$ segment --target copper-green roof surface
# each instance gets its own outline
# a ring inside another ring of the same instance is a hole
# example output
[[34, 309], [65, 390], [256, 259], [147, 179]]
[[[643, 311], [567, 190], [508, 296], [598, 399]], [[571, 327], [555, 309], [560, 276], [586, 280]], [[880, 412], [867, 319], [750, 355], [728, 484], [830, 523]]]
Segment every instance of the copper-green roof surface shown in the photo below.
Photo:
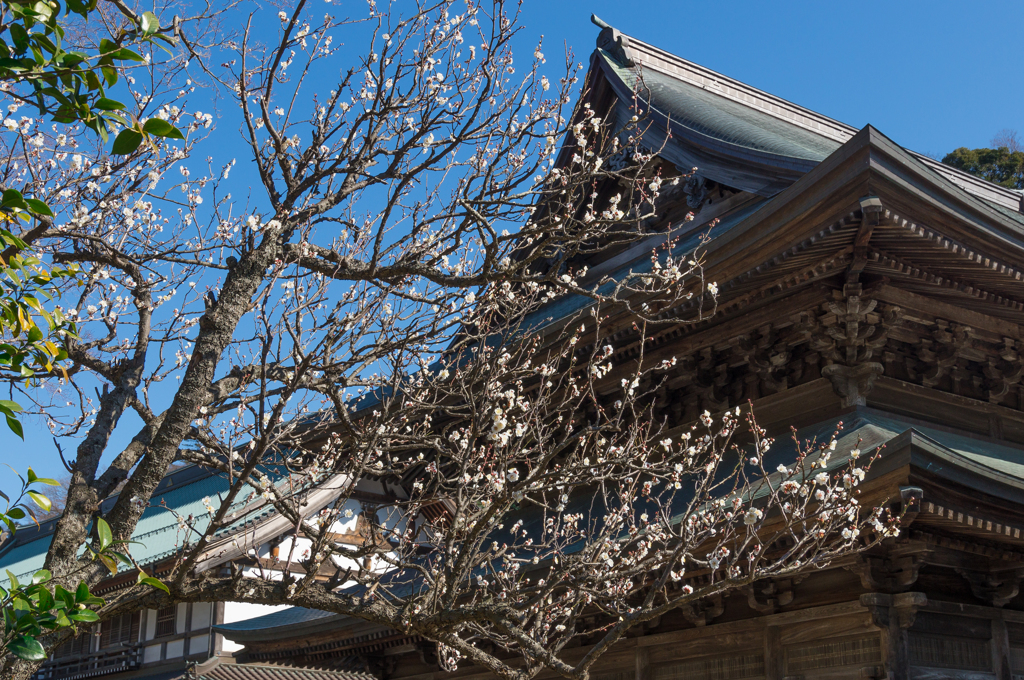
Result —
[[601, 51], [604, 62], [630, 89], [639, 88], [641, 95], [652, 107], [670, 120], [675, 131], [680, 126], [709, 139], [782, 157], [819, 162], [840, 146], [840, 142], [822, 136], [756, 109], [656, 70], [622, 66], [605, 52]]
[[[203, 532], [211, 521], [202, 500], [208, 496], [217, 505], [216, 498], [228, 490], [228, 481], [219, 475], [189, 465], [168, 475], [154, 494], [132, 537], [131, 555], [143, 566], [154, 563], [171, 556], [180, 549], [186, 541], [195, 539], [199, 534], [179, 526], [178, 517], [193, 518], [195, 531]], [[32, 525], [21, 529], [0, 548], [0, 569], [9, 570], [20, 578], [30, 575], [42, 567], [56, 519], [42, 523], [38, 529]], [[249, 497], [253, 489], [241, 493], [229, 511], [237, 515], [233, 524], [219, 531], [217, 536], [225, 536], [270, 515], [270, 505], [255, 502]]]

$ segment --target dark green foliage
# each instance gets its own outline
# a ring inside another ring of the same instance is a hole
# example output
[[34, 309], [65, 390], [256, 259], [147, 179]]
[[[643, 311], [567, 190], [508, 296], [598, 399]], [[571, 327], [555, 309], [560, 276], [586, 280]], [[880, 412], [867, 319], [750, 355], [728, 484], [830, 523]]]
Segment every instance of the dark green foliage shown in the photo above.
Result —
[[[109, 131], [118, 125], [133, 127], [133, 122], [114, 112], [126, 108], [121, 103], [106, 97], [105, 89], [118, 83], [122, 62], [144, 62], [144, 57], [124, 45], [152, 44], [165, 49], [160, 42], [173, 44], [172, 38], [159, 32], [159, 21], [152, 12], [144, 12], [135, 28], [101, 40], [99, 50], [90, 54], [66, 45], [61, 6], [55, 3], [2, 0], [0, 4], [0, 80], [22, 86], [10, 94], [35, 103], [41, 113], [49, 113], [54, 121], [67, 123], [79, 121], [106, 140]], [[97, 0], [69, 0], [63, 9], [63, 15], [74, 13], [87, 20], [96, 7]]]
[[969, 149], [961, 147], [948, 154], [942, 159], [943, 163], [959, 169], [986, 180], [1010, 189], [1024, 189], [1024, 151], [1011, 151], [1008, 147]]

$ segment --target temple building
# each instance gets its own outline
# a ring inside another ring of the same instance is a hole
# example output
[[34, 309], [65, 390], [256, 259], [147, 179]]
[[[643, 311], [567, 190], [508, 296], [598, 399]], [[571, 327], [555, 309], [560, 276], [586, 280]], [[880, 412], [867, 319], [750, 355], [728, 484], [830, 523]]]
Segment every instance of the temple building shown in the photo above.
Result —
[[[662, 51], [596, 20], [601, 29], [588, 73], [588, 102], [605, 120], [628, 120], [635, 93], [652, 121], [646, 142], [667, 174], [697, 173], [663, 192], [662, 231], [587, 264], [589, 281], [650, 265], [651, 248], [673, 239], [680, 255], [701, 244], [705, 277], [720, 287], [718, 308], [709, 319], [659, 328], [645, 350], [647, 359], [678, 358], [654, 403], [660, 414], [678, 424], [750, 402], [760, 424], [778, 437], [766, 460], [792, 461], [795, 444], [785, 436], [792, 425], [800, 438], [826, 439], [842, 423], [838, 452], [885, 446], [862, 486], [864, 504], [887, 501], [903, 520], [901, 535], [867, 551], [798, 576], [768, 581], [676, 611], [635, 630], [602, 658], [593, 680], [811, 680], [824, 679], [1010, 680], [1024, 676], [1024, 443], [1024, 196], [909, 151], [870, 125], [858, 130]], [[36, 677], [51, 680], [106, 676], [112, 679], [180, 677], [181, 665], [168, 666], [171, 647], [182, 652], [176, 659], [197, 661], [191, 675], [214, 680], [482, 680], [490, 674], [465, 663], [452, 674], [439, 669], [433, 642], [344, 616], [288, 607], [250, 618], [224, 615], [220, 604], [197, 613], [197, 604], [176, 612], [175, 635], [160, 643], [161, 612], [151, 612], [116, 629], [133, 662], [110, 668], [87, 661], [104, 650], [102, 627], [76, 667], [54, 660]], [[0, 551], [0, 567], [27, 556], [30, 536]], [[625, 362], [638, 351], [625, 330], [615, 360]], [[238, 510], [254, 526], [272, 526], [255, 506]], [[584, 302], [563, 298], [547, 311], [574, 311]]]

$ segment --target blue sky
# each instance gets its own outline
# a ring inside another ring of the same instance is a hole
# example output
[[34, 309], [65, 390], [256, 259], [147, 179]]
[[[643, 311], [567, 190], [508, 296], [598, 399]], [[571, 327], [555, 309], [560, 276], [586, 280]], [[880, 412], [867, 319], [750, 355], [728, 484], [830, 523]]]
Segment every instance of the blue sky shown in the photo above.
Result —
[[[557, 74], [557, 56], [567, 44], [585, 66], [599, 30], [589, 19], [591, 11], [621, 31], [714, 70], [859, 128], [869, 123], [904, 147], [940, 157], [958, 146], [986, 146], [995, 132], [1007, 127], [1024, 133], [1024, 68], [1019, 56], [1024, 40], [1024, 2], [978, 2], [971, 4], [934, 0], [927, 2], [901, 0], [849, 2], [749, 2], [718, 3], [651, 0], [642, 2], [525, 0], [522, 39], [524, 56], [541, 34], [551, 70]], [[58, 475], [62, 469], [49, 434], [39, 423], [27, 422], [25, 444], [0, 428], [0, 461], [22, 472], [31, 464], [39, 474]], [[136, 429], [136, 426], [121, 427], [108, 453], [108, 460]], [[5, 468], [0, 468], [0, 490], [14, 491], [15, 477]], [[63, 446], [71, 458], [78, 441], [67, 441]], [[232, 122], [223, 132], [231, 133]]]

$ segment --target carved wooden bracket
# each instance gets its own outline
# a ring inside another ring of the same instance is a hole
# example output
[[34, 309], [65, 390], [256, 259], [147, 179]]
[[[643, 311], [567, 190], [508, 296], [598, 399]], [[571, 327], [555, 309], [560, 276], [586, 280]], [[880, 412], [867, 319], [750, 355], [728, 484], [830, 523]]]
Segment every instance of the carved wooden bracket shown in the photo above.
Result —
[[818, 349], [833, 361], [851, 366], [866, 362], [873, 357], [875, 351], [887, 344], [889, 331], [902, 322], [902, 310], [895, 306], [887, 306], [877, 311], [878, 301], [864, 296], [861, 284], [846, 284], [843, 290], [841, 298], [828, 304], [828, 311], [832, 314], [823, 320], [829, 339], [819, 338]]
[[894, 626], [905, 631], [913, 625], [918, 610], [927, 605], [927, 598], [924, 593], [916, 592], [907, 592], [893, 595], [882, 593], [865, 593], [860, 596], [860, 604], [867, 608], [871, 614], [873, 626], [884, 629], [890, 629]]
[[439, 667], [439, 661], [438, 657], [437, 644], [431, 641], [422, 640], [415, 643], [416, 649], [423, 664], [429, 667]]
[[[738, 358], [747, 363], [751, 371], [771, 390], [775, 392], [784, 391], [789, 386], [787, 373], [792, 355], [788, 344], [784, 339], [780, 339], [771, 324], [767, 324], [753, 333], [739, 336], [734, 350]], [[747, 395], [748, 398], [756, 398], [761, 395]]]
[[883, 374], [884, 368], [881, 363], [870, 362], [852, 366], [848, 366], [837, 364], [832, 364], [822, 368], [822, 375], [830, 380], [835, 391], [841, 398], [843, 407], [862, 405], [866, 405], [866, 398], [877, 378]]
[[686, 200], [688, 207], [695, 209], [700, 208], [708, 196], [709, 191], [705, 177], [698, 174], [691, 174], [684, 185], [683, 190], [687, 197]]
[[841, 297], [827, 305], [828, 313], [819, 320], [812, 315], [801, 320], [800, 330], [808, 334], [812, 349], [820, 354], [829, 363], [820, 370], [822, 375], [831, 381], [844, 406], [865, 405], [868, 393], [876, 380], [884, 371], [884, 365], [870, 360], [888, 341], [889, 331], [903, 322], [900, 307], [889, 306], [879, 309], [877, 300], [865, 297], [860, 283], [845, 284]]
[[[913, 361], [908, 361], [908, 373], [926, 387], [935, 387], [945, 377], [955, 370], [959, 363], [966, 358], [963, 354], [971, 349], [973, 342], [973, 330], [969, 327], [957, 324], [951, 324], [939, 328], [933, 332], [931, 339], [924, 339], [918, 346], [918, 357]], [[922, 361], [927, 368], [917, 371], [917, 360]]]
[[918, 555], [907, 555], [894, 558], [871, 556], [862, 554], [857, 556], [857, 562], [844, 568], [855, 573], [860, 577], [862, 585], [866, 590], [893, 592], [904, 590], [910, 587], [917, 580], [920, 568], [923, 564], [923, 558]]
[[715, 595], [692, 604], [684, 605], [680, 609], [685, 618], [694, 625], [700, 627], [710, 624], [716, 618], [724, 612], [724, 605], [721, 593]]
[[955, 571], [967, 580], [975, 597], [996, 607], [1003, 607], [1019, 595], [1021, 583], [1024, 578], [1024, 569], [1019, 569], [1000, 574], [995, 574], [973, 571], [957, 567]]
[[1024, 373], [1024, 363], [1018, 352], [1018, 342], [1011, 338], [1003, 338], [1004, 345], [1003, 350], [998, 357], [989, 357], [986, 365], [983, 370], [988, 401], [992, 403], [999, 403], [1011, 388], [1019, 383]]
[[751, 608], [764, 614], [776, 614], [780, 607], [790, 604], [794, 598], [794, 588], [803, 578], [774, 580], [752, 584], [745, 588], [748, 604]]

